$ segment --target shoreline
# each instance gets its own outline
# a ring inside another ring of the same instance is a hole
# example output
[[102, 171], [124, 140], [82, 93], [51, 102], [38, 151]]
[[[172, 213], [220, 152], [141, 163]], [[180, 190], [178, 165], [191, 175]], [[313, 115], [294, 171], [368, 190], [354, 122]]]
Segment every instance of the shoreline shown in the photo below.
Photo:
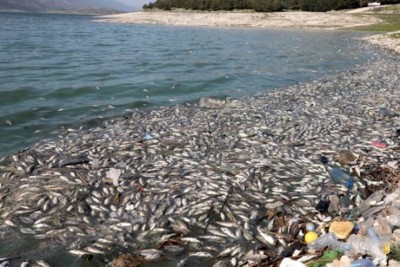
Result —
[[[301, 12], [303, 11], [289, 12], [261, 13], [253, 12], [237, 12], [233, 11], [229, 12], [217, 11], [210, 12], [192, 11], [181, 11], [145, 11], [103, 16], [99, 16], [95, 21], [99, 22], [114, 23], [163, 25], [180, 26], [224, 27], [259, 28], [279, 28], [310, 29], [339, 30], [376, 24], [383, 21], [366, 13], [357, 13], [353, 11], [343, 12]], [[400, 38], [393, 38], [389, 34], [379, 34], [364, 38], [362, 39], [365, 41], [391, 51], [400, 55]]]
[[370, 36], [365, 37], [361, 39], [361, 40], [389, 51], [395, 54], [400, 55], [400, 38], [398, 37], [394, 38], [394, 35], [400, 35], [400, 31], [395, 31], [397, 32], [391, 32], [379, 34], [377, 34]]
[[213, 11], [209, 12], [197, 11], [180, 11], [143, 11], [103, 16], [99, 16], [98, 22], [144, 24], [170, 25], [179, 26], [195, 26], [218, 27], [272, 28], [310, 28], [333, 29], [342, 29], [351, 27], [364, 26], [378, 23], [382, 20], [367, 15], [359, 14], [355, 15], [342, 12], [305, 12], [301, 11], [285, 12], [263, 13], [251, 11], [247, 12], [231, 11]]
[[[291, 243], [298, 233], [291, 230], [301, 228], [305, 222], [311, 222], [318, 226], [336, 216], [347, 217], [351, 212], [348, 206], [358, 207], [354, 202], [340, 204], [327, 214], [316, 212], [315, 207], [320, 200], [329, 196], [358, 198], [365, 199], [368, 195], [364, 183], [370, 179], [366, 174], [373, 163], [388, 166], [390, 162], [400, 157], [397, 131], [400, 120], [398, 105], [400, 97], [399, 60], [390, 57], [376, 59], [357, 68], [345, 71], [333, 76], [267, 93], [263, 96], [245, 97], [237, 101], [205, 101], [199, 106], [176, 106], [133, 112], [131, 117], [106, 120], [102, 126], [84, 130], [70, 130], [60, 134], [59, 139], [43, 140], [28, 150], [0, 160], [0, 195], [3, 201], [0, 207], [0, 220], [7, 231], [26, 234], [43, 239], [64, 239], [71, 254], [92, 255], [101, 258], [103, 244], [112, 244], [115, 249], [127, 245], [146, 256], [142, 249], [158, 249], [152, 253], [174, 257], [175, 253], [189, 262], [193, 257], [213, 262], [219, 261], [219, 253], [232, 246], [232, 240], [240, 240], [244, 245], [234, 249], [239, 252], [224, 256], [225, 260], [234, 262], [266, 260], [263, 249], [252, 250], [252, 259], [245, 259], [248, 248], [258, 245], [268, 245], [268, 241], [258, 237], [257, 233], [271, 235], [271, 242], [280, 247]], [[343, 150], [349, 150], [362, 158], [364, 165], [358, 167], [362, 177], [356, 178], [355, 189], [347, 190], [331, 182], [326, 169], [337, 165], [336, 156]], [[194, 256], [186, 251], [208, 253], [208, 257]], [[321, 154], [330, 160], [327, 166], [318, 159]], [[373, 141], [386, 144], [385, 148], [374, 147]], [[52, 220], [53, 215], [62, 219]], [[283, 227], [289, 222], [289, 229]]]

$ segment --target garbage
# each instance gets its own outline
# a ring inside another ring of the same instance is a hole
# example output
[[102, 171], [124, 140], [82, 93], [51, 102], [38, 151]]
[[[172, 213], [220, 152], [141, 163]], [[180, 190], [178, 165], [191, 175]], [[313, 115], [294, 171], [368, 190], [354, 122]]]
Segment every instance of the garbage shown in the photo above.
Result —
[[[400, 178], [399, 174], [396, 169], [387, 165], [379, 165], [391, 170], [376, 174], [369, 166], [365, 167], [365, 159], [350, 151], [343, 150], [337, 159], [342, 165], [346, 165], [362, 180], [371, 181], [366, 188], [360, 183], [356, 191], [333, 193], [324, 194], [315, 207], [318, 212], [325, 213], [320, 215], [324, 223], [329, 223], [330, 218], [338, 215], [344, 218], [352, 218], [353, 222], [349, 219], [340, 221], [336, 219], [329, 224], [329, 230], [322, 224], [319, 229], [325, 234], [317, 233], [315, 224], [310, 222], [304, 225], [307, 232], [304, 236], [304, 240], [311, 255], [319, 257], [317, 252], [325, 252], [322, 257], [304, 261], [308, 266], [317, 267], [363, 267], [386, 266], [388, 257], [392, 260], [395, 248], [388, 243], [397, 234], [397, 239], [400, 245], [400, 229], [393, 231], [394, 227], [400, 227], [400, 189], [393, 188], [389, 191], [386, 186], [383, 190], [378, 181], [384, 180], [388, 173], [396, 179]], [[334, 183], [343, 185], [351, 189], [356, 178], [343, 168], [337, 166], [328, 168], [328, 173]], [[328, 164], [328, 159], [320, 154], [319, 159], [321, 163]], [[291, 254], [282, 254], [283, 257], [287, 257]], [[368, 198], [362, 201], [366, 193]], [[385, 181], [391, 184], [391, 179]], [[368, 257], [364, 259], [359, 256]], [[369, 174], [366, 170], [371, 170]]]
[[348, 150], [341, 150], [339, 153], [339, 154], [336, 159], [336, 161], [340, 163], [342, 165], [347, 165], [354, 162], [358, 159], [358, 155]]
[[354, 227], [354, 225], [352, 222], [346, 221], [335, 221], [330, 224], [329, 231], [330, 232], [334, 233], [338, 239], [347, 239], [347, 238], [350, 234], [352, 231]]
[[387, 148], [387, 144], [386, 144], [382, 142], [376, 141], [372, 141], [371, 144], [372, 146], [383, 149]]
[[331, 263], [327, 264], [326, 267], [350, 267], [350, 265], [352, 261], [352, 259], [351, 259], [345, 255], [343, 255], [340, 259], [336, 259]]
[[320, 162], [324, 164], [327, 164], [329, 160], [328, 159], [326, 156], [321, 155], [319, 158]]
[[400, 136], [400, 128], [399, 128], [395, 130], [395, 136], [398, 137]]
[[387, 195], [386, 196], [384, 202], [385, 200], [385, 204], [393, 204], [391, 203], [396, 202], [396, 198], [397, 200], [400, 196], [400, 188], [397, 189], [391, 193]]
[[400, 262], [396, 261], [397, 260], [390, 259], [388, 263], [388, 267], [400, 267]]
[[359, 212], [362, 213], [372, 206], [376, 204], [378, 202], [382, 200], [384, 196], [384, 192], [381, 190], [379, 190], [370, 195], [369, 197], [362, 202], [360, 204], [358, 207]]
[[325, 251], [322, 257], [315, 261], [312, 265], [312, 267], [320, 267], [325, 265], [328, 263], [332, 262], [340, 256], [342, 254], [337, 250], [328, 250], [326, 251]]
[[314, 231], [315, 229], [315, 228], [314, 224], [310, 223], [307, 223], [306, 226], [306, 230], [309, 231]]
[[369, 249], [369, 245], [366, 239], [353, 234], [346, 240], [345, 253], [345, 254], [351, 257], [357, 255], [355, 254], [365, 255], [367, 254]]
[[154, 139], [154, 137], [149, 133], [147, 133], [145, 137], [145, 140], [150, 141]]
[[346, 172], [340, 168], [338, 167], [334, 167], [329, 170], [329, 174], [334, 183], [339, 184], [341, 184], [345, 186], [349, 189], [351, 189], [353, 186], [354, 181], [352, 177]]
[[310, 232], [307, 232], [304, 238], [306, 243], [308, 244], [312, 242], [318, 238], [318, 234], [313, 231], [308, 231]]
[[346, 246], [347, 245], [343, 242], [339, 241], [334, 233], [328, 233], [320, 236], [315, 240], [309, 244], [308, 243], [308, 248], [314, 250], [318, 250], [323, 249], [327, 247], [329, 247], [332, 249], [339, 249], [344, 250]]
[[358, 259], [360, 260], [356, 260], [351, 263], [350, 267], [376, 267], [376, 266], [371, 260], [367, 259]]
[[122, 173], [122, 171], [120, 169], [110, 168], [106, 173], [107, 178], [111, 179], [114, 186], [118, 186], [119, 182], [118, 181]]
[[374, 241], [380, 241], [380, 239], [373, 227], [370, 227], [367, 232], [366, 236], [370, 239]]
[[389, 221], [390, 225], [398, 227], [400, 226], [400, 215], [398, 214], [393, 214], [388, 216], [385, 218]]
[[328, 199], [330, 203], [328, 209], [328, 213], [330, 214], [334, 214], [338, 213], [340, 208], [339, 209], [340, 200], [338, 196], [333, 194], [328, 196]]
[[373, 243], [375, 245], [385, 254], [389, 254], [390, 252], [390, 245], [387, 241], [385, 237], [381, 236], [378, 235], [373, 227], [370, 227], [367, 232], [367, 236]]
[[321, 200], [320, 200], [318, 204], [317, 204], [315, 208], [316, 208], [316, 210], [322, 213], [327, 211], [330, 203], [329, 201]]
[[279, 266], [280, 267], [306, 267], [306, 265], [305, 265], [301, 262], [293, 260], [289, 258], [284, 258]]
[[383, 243], [379, 240], [373, 240], [370, 238], [364, 238], [353, 234], [346, 240], [345, 254], [350, 256], [361, 255], [368, 255], [374, 258], [374, 259], [378, 259], [385, 258], [390, 251], [390, 247], [389, 243]]

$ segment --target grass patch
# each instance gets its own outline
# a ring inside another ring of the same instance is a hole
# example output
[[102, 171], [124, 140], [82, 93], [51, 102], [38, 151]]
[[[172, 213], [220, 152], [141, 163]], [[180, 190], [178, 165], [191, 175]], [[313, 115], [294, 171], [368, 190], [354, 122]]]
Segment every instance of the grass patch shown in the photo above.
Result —
[[392, 246], [391, 244], [390, 251], [389, 256], [388, 254], [389, 259], [394, 259], [392, 260], [400, 261], [400, 245], [398, 244], [393, 244]]
[[400, 33], [396, 33], [398, 34], [391, 34], [390, 37], [396, 39], [400, 39]]
[[400, 14], [400, 5], [390, 5], [388, 6], [382, 6], [376, 9], [373, 9], [372, 12], [377, 14], [385, 12], [391, 13], [395, 13]]
[[377, 24], [370, 25], [357, 27], [353, 28], [356, 30], [366, 31], [383, 32], [388, 32], [399, 31], [400, 29], [400, 15], [398, 14], [381, 14], [377, 15], [372, 15], [382, 20], [382, 22]]

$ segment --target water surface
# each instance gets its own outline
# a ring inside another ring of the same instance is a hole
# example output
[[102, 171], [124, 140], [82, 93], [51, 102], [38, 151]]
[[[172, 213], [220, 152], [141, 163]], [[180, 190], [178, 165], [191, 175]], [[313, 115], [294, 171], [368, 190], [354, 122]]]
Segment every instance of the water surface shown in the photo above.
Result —
[[253, 95], [300, 82], [304, 82], [366, 62], [371, 56], [371, 52], [356, 39], [363, 33], [339, 31], [268, 29], [179, 27], [148, 25], [94, 23], [91, 16], [14, 13], [0, 13], [0, 154], [7, 154], [32, 145], [35, 141], [49, 136], [52, 131], [65, 127], [95, 126], [101, 118], [121, 115], [136, 108], [150, 108], [162, 105], [171, 105], [196, 101], [202, 96], [217, 97]]

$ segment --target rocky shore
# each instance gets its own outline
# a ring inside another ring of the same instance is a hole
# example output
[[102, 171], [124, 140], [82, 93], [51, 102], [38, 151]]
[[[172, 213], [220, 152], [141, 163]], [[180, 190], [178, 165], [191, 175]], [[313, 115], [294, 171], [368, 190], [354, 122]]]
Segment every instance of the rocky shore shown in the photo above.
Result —
[[382, 34], [372, 35], [373, 36], [364, 37], [362, 40], [378, 46], [391, 52], [395, 54], [400, 55], [400, 31], [396, 31], [394, 32], [390, 32]]
[[[396, 179], [389, 179], [390, 174], [398, 177], [400, 122], [400, 67], [398, 57], [379, 56], [366, 65], [309, 83], [273, 91], [262, 96], [223, 100], [202, 99], [199, 105], [191, 104], [136, 111], [130, 116], [105, 121], [101, 126], [87, 130], [68, 129], [56, 138], [42, 141], [25, 151], [0, 159], [0, 247], [6, 247], [10, 239], [23, 241], [26, 236], [40, 241], [41, 246], [60, 246], [74, 256], [97, 260], [105, 264], [117, 266], [134, 266], [151, 261], [159, 261], [161, 266], [167, 261], [175, 262], [180, 266], [268, 266], [279, 265], [285, 256], [296, 260], [305, 254], [317, 259], [320, 253], [308, 253], [304, 239], [308, 222], [316, 227], [317, 236], [324, 233], [332, 221], [349, 221], [356, 225], [368, 220], [389, 216], [397, 216], [396, 196], [389, 202], [382, 201], [384, 195], [396, 191]], [[0, 264], [27, 265], [29, 260], [39, 266], [58, 265], [50, 256], [39, 259], [35, 249], [27, 249], [24, 255], [1, 255]], [[351, 186], [338, 183], [331, 175], [335, 167], [351, 175]], [[365, 208], [364, 200], [379, 189], [383, 197]], [[388, 263], [386, 256], [375, 262], [382, 266]], [[110, 262], [114, 256], [123, 253], [123, 257]], [[398, 226], [389, 224], [390, 232], [395, 231]]]

